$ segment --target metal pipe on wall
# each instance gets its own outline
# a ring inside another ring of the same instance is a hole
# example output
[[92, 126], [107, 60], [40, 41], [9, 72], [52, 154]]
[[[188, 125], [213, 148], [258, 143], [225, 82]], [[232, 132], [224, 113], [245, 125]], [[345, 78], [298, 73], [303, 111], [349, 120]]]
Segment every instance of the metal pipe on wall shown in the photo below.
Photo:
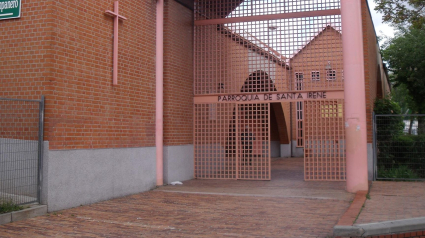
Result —
[[156, 156], [156, 181], [157, 186], [163, 186], [163, 37], [164, 15], [164, 0], [157, 0], [156, 11], [156, 130], [155, 134]]

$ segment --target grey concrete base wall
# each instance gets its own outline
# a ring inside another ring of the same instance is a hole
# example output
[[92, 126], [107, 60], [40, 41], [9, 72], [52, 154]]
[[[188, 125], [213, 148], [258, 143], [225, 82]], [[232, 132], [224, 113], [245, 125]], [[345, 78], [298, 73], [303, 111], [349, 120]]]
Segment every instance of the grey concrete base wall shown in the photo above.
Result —
[[194, 178], [194, 149], [193, 145], [183, 145], [179, 146], [164, 146], [164, 183], [169, 184], [174, 181], [183, 181], [188, 180]]
[[137, 193], [149, 190], [156, 186], [156, 155], [155, 147], [144, 147], [142, 148], [93, 149], [91, 150], [45, 150], [43, 160], [43, 180], [42, 203], [48, 205], [49, 212], [68, 208]]
[[296, 140], [293, 140], [291, 144], [292, 144], [292, 157], [304, 157], [304, 148], [302, 147], [296, 147]]
[[280, 149], [280, 141], [272, 141], [270, 142], [271, 144], [271, 151], [270, 149], [271, 153], [271, 157], [273, 158], [280, 157], [281, 152], [280, 151], [281, 147]]
[[291, 144], [280, 144], [280, 157], [286, 158], [291, 157]]
[[373, 145], [372, 143], [368, 143], [367, 146], [367, 157], [368, 163], [367, 161], [368, 167], [368, 180], [373, 180], [373, 158], [374, 156]]

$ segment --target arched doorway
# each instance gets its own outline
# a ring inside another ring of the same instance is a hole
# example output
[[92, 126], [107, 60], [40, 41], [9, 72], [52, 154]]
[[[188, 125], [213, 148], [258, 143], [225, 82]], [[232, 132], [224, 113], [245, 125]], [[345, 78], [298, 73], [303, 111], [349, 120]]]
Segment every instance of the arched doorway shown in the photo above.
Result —
[[[229, 124], [229, 130], [228, 139], [226, 145], [226, 157], [235, 162], [237, 169], [237, 179], [270, 179], [270, 160], [271, 156], [280, 157], [280, 144], [289, 144], [288, 132], [281, 103], [243, 103], [235, 105], [232, 118]], [[249, 75], [242, 86], [240, 92], [243, 93], [251, 93], [270, 92], [277, 91], [273, 81], [265, 71], [257, 70]]]

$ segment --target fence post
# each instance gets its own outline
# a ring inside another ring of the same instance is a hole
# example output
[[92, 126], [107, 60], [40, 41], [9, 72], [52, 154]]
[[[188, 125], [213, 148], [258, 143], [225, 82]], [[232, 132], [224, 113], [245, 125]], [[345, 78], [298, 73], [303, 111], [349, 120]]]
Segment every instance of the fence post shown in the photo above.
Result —
[[377, 153], [376, 136], [376, 132], [377, 134], [376, 127], [376, 116], [375, 112], [373, 112], [372, 117], [372, 122], [373, 140], [373, 167], [372, 169], [373, 173], [372, 180], [375, 181], [376, 181], [377, 175]]
[[43, 152], [44, 144], [43, 140], [44, 136], [44, 112], [45, 98], [42, 94], [41, 99], [39, 105], [39, 122], [38, 143], [38, 162], [37, 189], [37, 199], [40, 204], [41, 200], [41, 192], [43, 176], [42, 174], [43, 168]]

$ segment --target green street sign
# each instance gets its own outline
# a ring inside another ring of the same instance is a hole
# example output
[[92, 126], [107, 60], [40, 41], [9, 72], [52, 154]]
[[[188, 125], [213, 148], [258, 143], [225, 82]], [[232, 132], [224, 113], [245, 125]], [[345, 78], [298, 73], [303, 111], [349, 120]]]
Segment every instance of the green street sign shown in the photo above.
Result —
[[21, 0], [0, 0], [0, 20], [15, 18], [20, 18], [21, 14]]

